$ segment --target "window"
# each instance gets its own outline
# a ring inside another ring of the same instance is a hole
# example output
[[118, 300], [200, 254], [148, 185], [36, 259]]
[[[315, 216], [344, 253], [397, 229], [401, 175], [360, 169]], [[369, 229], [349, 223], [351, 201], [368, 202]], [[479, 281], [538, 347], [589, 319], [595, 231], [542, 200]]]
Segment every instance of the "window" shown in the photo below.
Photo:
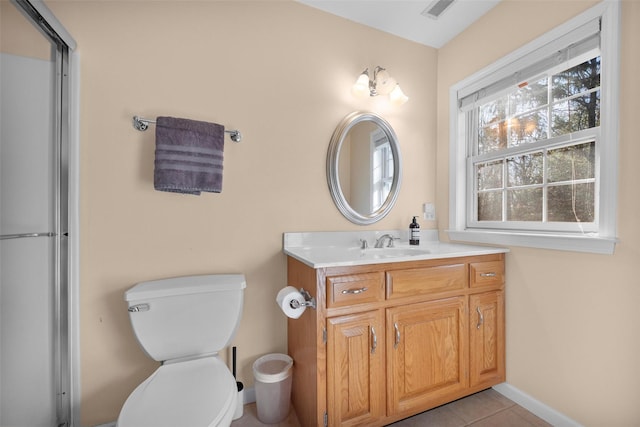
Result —
[[592, 231], [596, 219], [595, 204], [595, 183], [596, 145], [600, 123], [600, 53], [592, 53], [589, 59], [577, 65], [563, 64], [558, 72], [551, 72], [520, 83], [507, 93], [492, 97], [466, 113], [471, 123], [470, 146], [470, 172], [474, 174], [472, 214], [469, 223], [476, 227], [487, 228], [524, 228], [545, 230], [554, 229]]
[[615, 242], [615, 228], [617, 145], [617, 24], [618, 5], [614, 1], [599, 5], [452, 88], [451, 214], [449, 234], [453, 240], [459, 240], [607, 253], [612, 253]]
[[371, 185], [372, 190], [371, 205], [371, 212], [378, 210], [385, 202], [390, 192], [394, 174], [393, 163], [393, 155], [389, 141], [386, 135], [382, 130], [379, 129], [371, 134], [371, 168], [372, 172], [371, 177], [372, 180]]

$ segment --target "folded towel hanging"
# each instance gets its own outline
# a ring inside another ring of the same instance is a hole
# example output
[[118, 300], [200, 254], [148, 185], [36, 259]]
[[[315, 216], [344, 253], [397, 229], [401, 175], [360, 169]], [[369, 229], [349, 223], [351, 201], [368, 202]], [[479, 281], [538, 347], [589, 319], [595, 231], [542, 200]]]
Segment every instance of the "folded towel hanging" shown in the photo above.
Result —
[[[146, 131], [150, 124], [156, 124], [156, 121], [137, 116], [133, 116], [133, 126], [136, 130], [141, 131]], [[236, 129], [237, 130], [225, 130], [224, 132], [230, 135], [231, 140], [235, 142], [242, 142], [242, 135], [240, 131]]]
[[222, 189], [223, 155], [225, 130], [223, 125], [174, 117], [158, 117], [156, 121], [156, 142], [154, 180], [154, 186], [155, 190], [199, 195], [202, 191], [220, 193]]

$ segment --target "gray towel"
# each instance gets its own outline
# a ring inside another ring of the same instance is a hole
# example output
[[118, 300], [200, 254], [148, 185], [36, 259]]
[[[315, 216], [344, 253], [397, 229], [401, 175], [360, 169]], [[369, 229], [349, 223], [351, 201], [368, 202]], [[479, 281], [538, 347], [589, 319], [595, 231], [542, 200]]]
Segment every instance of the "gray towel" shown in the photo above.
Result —
[[199, 195], [201, 191], [221, 193], [222, 187], [224, 137], [224, 126], [217, 124], [171, 117], [157, 117], [156, 124], [156, 142], [154, 180], [154, 186], [155, 190]]

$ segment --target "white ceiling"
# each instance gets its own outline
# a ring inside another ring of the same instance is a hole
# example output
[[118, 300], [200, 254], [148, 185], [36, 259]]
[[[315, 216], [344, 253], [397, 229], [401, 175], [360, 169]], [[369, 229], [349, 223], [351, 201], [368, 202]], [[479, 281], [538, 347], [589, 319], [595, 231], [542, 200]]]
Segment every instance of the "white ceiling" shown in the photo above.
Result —
[[501, 0], [456, 0], [436, 19], [421, 14], [435, 0], [297, 0], [302, 3], [338, 16], [432, 47], [440, 48], [492, 8]]

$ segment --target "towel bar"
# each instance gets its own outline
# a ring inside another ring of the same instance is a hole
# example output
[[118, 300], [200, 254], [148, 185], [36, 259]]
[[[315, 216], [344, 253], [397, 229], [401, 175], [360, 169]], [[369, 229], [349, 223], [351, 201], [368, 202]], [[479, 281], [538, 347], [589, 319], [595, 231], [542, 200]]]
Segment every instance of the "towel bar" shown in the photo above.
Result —
[[[133, 116], [133, 125], [136, 130], [141, 131], [147, 131], [149, 124], [153, 124], [157, 123], [153, 120], [142, 118], [138, 116]], [[237, 142], [241, 142], [242, 136], [239, 130], [225, 130], [225, 134], [226, 133], [230, 134], [231, 141]]]

